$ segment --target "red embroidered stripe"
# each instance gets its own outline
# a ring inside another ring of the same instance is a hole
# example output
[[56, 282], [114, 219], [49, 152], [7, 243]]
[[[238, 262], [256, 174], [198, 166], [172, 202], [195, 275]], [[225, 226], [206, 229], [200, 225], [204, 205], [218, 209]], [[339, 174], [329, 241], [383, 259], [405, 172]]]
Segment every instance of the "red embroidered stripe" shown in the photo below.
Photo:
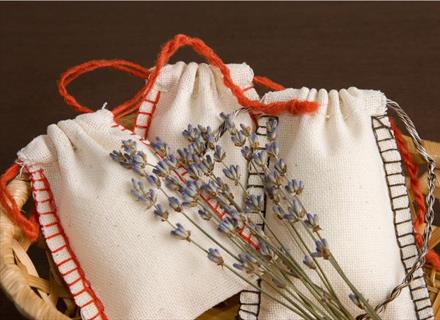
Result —
[[81, 280], [83, 279], [80, 277], [77, 278], [77, 279], [69, 283], [66, 282], [66, 284], [70, 287], [77, 283]]
[[73, 297], [75, 297], [87, 291], [87, 288], [84, 288], [78, 292], [74, 294], [73, 293]]
[[49, 240], [55, 237], [62, 235], [62, 233], [60, 232], [58, 232], [54, 234], [44, 238], [47, 240]]
[[97, 314], [90, 318], [89, 319], [89, 320], [93, 320], [97, 318], [99, 315], [99, 311]]
[[[151, 125], [152, 119], [154, 114], [156, 110], [157, 105], [160, 99], [160, 92], [158, 91], [156, 95], [156, 97], [154, 101], [148, 99], [144, 100], [151, 103], [151, 110], [148, 112], [141, 110], [141, 108], [138, 109], [135, 121], [135, 125], [133, 130], [136, 132], [139, 129], [143, 129], [146, 131], [142, 133], [143, 139], [144, 137], [145, 139], [148, 134], [149, 128]], [[140, 124], [140, 114], [144, 114], [148, 115], [147, 123], [145, 124]]]
[[55, 215], [55, 212], [53, 211], [47, 211], [49, 212], [45, 212], [39, 213], [40, 216], [44, 215], [48, 215], [52, 214]]
[[60, 222], [56, 221], [48, 224], [42, 225], [40, 226], [44, 227], [48, 227], [56, 225]]
[[73, 260], [71, 259], [73, 258], [69, 257], [64, 260], [58, 263], [56, 263], [56, 266], [59, 267], [63, 264], [67, 262]]
[[63, 245], [56, 249], [51, 251], [52, 254], [56, 253], [62, 250], [68, 246], [64, 244], [65, 245]]
[[78, 307], [82, 308], [81, 309], [89, 305], [94, 302], [92, 298], [91, 300], [84, 304]]
[[[36, 211], [40, 217], [46, 215], [53, 214], [56, 220], [55, 222], [46, 224], [41, 226], [44, 232], [49, 227], [57, 225], [59, 231], [49, 236], [45, 237], [46, 241], [56, 237], [62, 237], [64, 244], [54, 250], [50, 250], [52, 255], [64, 249], [67, 250], [68, 256], [67, 258], [60, 262], [56, 263], [57, 267], [59, 268], [67, 262], [72, 261], [75, 267], [63, 273], [60, 272], [64, 280], [69, 287], [70, 291], [72, 285], [81, 281], [83, 282], [84, 288], [80, 293], [76, 293], [75, 296], [86, 291], [91, 298], [86, 304], [78, 307], [81, 308], [93, 303], [98, 311], [98, 315], [104, 320], [108, 320], [105, 314], [103, 305], [91, 288], [90, 283], [86, 278], [83, 270], [82, 270], [78, 261], [70, 246], [69, 241], [59, 220], [51, 189], [48, 181], [44, 175], [44, 170], [42, 169], [32, 171], [26, 168], [30, 175], [30, 179], [32, 183], [32, 193], [34, 197]], [[69, 284], [66, 280], [67, 275], [77, 271], [79, 275], [76, 279]], [[50, 211], [42, 212], [38, 209], [43, 202], [50, 207]], [[37, 200], [38, 196], [41, 196], [42, 192], [50, 194], [49, 198], [42, 200]], [[41, 188], [35, 188], [35, 181], [43, 181], [45, 187]], [[42, 175], [36, 179], [35, 174]], [[88, 320], [97, 318], [94, 315], [93, 318], [88, 318]]]
[[74, 268], [70, 270], [60, 274], [63, 276], [66, 276], [73, 272], [78, 270], [78, 267], [74, 267]]

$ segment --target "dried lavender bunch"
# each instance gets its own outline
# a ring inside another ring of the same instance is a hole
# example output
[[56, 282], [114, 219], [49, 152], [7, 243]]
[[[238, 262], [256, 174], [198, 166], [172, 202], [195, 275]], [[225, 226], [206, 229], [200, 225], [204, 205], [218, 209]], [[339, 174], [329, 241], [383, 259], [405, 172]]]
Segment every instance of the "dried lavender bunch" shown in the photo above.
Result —
[[[349, 297], [354, 304], [364, 311], [357, 319], [381, 319], [376, 311], [350, 281], [342, 270], [332, 252], [327, 241], [322, 235], [318, 215], [308, 212], [300, 200], [300, 196], [304, 188], [303, 182], [290, 176], [285, 162], [280, 156], [276, 141], [277, 131], [277, 121], [271, 118], [267, 124], [267, 135], [269, 143], [261, 147], [256, 133], [243, 124], [236, 128], [232, 115], [221, 114], [222, 124], [216, 131], [209, 127], [188, 125], [182, 134], [189, 144], [173, 153], [165, 142], [158, 138], [148, 145], [158, 158], [150, 163], [145, 153], [137, 149], [136, 141], [130, 140], [122, 141], [121, 149], [113, 151], [110, 155], [112, 159], [139, 175], [139, 179], [133, 179], [131, 192], [135, 199], [144, 203], [146, 209], [152, 209], [153, 214], [170, 226], [172, 237], [190, 242], [206, 254], [209, 260], [230, 271], [253, 287], [290, 310], [304, 319], [355, 319], [347, 307], [343, 305], [322, 267], [322, 263], [329, 263], [351, 290]], [[266, 195], [272, 200], [274, 213], [293, 242], [304, 256], [300, 261], [290, 253], [274, 231], [272, 224], [262, 214], [263, 198], [248, 193], [240, 179], [245, 172], [237, 165], [227, 163], [227, 156], [219, 142], [219, 137], [225, 133], [229, 135], [234, 145], [241, 150], [241, 154], [251, 167], [265, 173], [261, 176]], [[183, 217], [212, 242], [213, 246], [207, 249], [192, 239], [191, 232], [179, 223], [174, 224], [169, 221], [170, 212], [175, 212]], [[207, 231], [203, 223], [213, 223], [219, 233], [226, 235], [228, 240], [239, 253], [233, 252]], [[233, 186], [240, 186], [244, 195], [244, 203], [238, 203], [232, 191]], [[264, 230], [252, 220], [251, 213], [257, 214], [265, 224]], [[157, 195], [160, 191], [167, 198], [167, 206], [157, 201]], [[265, 285], [259, 288], [248, 277], [259, 277]], [[235, 262], [228, 265], [223, 255], [229, 255]], [[205, 222], [201, 223], [191, 217], [195, 212]], [[312, 280], [311, 273], [317, 274], [319, 281]], [[221, 168], [222, 176], [215, 173], [217, 167]]]

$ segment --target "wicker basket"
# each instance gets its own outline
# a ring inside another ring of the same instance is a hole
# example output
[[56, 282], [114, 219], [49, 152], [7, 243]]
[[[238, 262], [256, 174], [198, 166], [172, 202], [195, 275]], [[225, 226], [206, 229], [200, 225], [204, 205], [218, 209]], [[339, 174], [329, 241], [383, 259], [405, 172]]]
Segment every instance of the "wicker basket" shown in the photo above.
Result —
[[[70, 294], [58, 274], [42, 240], [32, 243], [20, 231], [0, 208], [0, 283], [7, 296], [12, 300], [19, 311], [25, 316], [32, 319], [80, 319], [79, 313]], [[199, 318], [205, 320], [232, 320], [238, 308], [238, 300], [236, 296], [208, 311]], [[426, 265], [425, 272], [436, 318], [440, 320], [440, 272], [433, 271], [430, 267]], [[20, 208], [28, 202], [31, 194], [30, 185], [26, 177], [22, 175], [9, 183], [8, 188], [15, 199]], [[46, 255], [50, 271], [48, 277], [41, 277], [28, 253], [30, 246], [43, 251]], [[425, 146], [440, 168], [440, 143], [425, 141]], [[430, 241], [430, 248], [435, 247], [440, 241], [440, 228], [435, 228]], [[416, 154], [409, 139], [407, 139], [410, 150], [414, 157], [417, 165], [423, 165], [422, 161]], [[440, 170], [437, 174], [436, 198], [440, 200]], [[122, 121], [127, 125], [133, 122], [133, 114]], [[426, 186], [426, 178], [423, 174], [420, 178], [422, 186]]]

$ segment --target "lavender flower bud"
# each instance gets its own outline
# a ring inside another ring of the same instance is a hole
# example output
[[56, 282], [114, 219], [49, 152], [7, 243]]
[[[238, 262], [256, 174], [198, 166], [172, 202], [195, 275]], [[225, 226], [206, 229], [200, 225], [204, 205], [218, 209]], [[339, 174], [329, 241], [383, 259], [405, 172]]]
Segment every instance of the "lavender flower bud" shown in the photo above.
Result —
[[206, 155], [206, 156], [202, 161], [200, 167], [205, 175], [209, 175], [213, 172], [215, 165], [215, 164], [210, 155]]
[[178, 161], [176, 157], [172, 154], [171, 154], [167, 156], [168, 157], [164, 159], [166, 160], [164, 160], [171, 169], [176, 169], [178, 164]]
[[270, 141], [272, 141], [276, 139], [276, 136], [278, 123], [277, 119], [273, 118], [270, 118], [267, 122], [266, 126], [267, 128], [267, 136]]
[[262, 226], [261, 225], [257, 225], [252, 223], [248, 223], [249, 227], [253, 230], [254, 230], [255, 234], [258, 234], [260, 237], [265, 238], [266, 238], [266, 234], [265, 234]]
[[169, 149], [168, 145], [162, 141], [159, 137], [156, 137], [156, 140], [151, 142], [150, 144], [155, 151], [162, 157], [166, 157], [168, 153]]
[[137, 145], [135, 141], [131, 139], [127, 139], [129, 140], [123, 140], [122, 143], [121, 147], [123, 151], [129, 154], [133, 153], [136, 151], [136, 147]]
[[266, 166], [267, 158], [267, 154], [263, 149], [262, 151], [254, 153], [252, 159], [256, 166], [260, 167], [264, 167]]
[[316, 252], [313, 252], [312, 255], [314, 257], [322, 257], [325, 259], [329, 259], [331, 255], [330, 249], [329, 248], [326, 239], [322, 239], [320, 240], [316, 240], [315, 242], [316, 248]]
[[145, 169], [147, 161], [145, 153], [141, 151], [136, 151], [130, 155], [128, 159], [129, 159], [131, 167], [134, 171], [142, 176], [146, 175], [144, 168]]
[[242, 134], [246, 137], [249, 137], [251, 133], [251, 129], [250, 127], [245, 125], [242, 123], [241, 122], [240, 126]]
[[150, 185], [155, 186], [159, 188], [161, 187], [161, 181], [157, 176], [153, 175], [148, 175], [146, 178], [147, 181]]
[[287, 172], [287, 166], [283, 159], [278, 159], [275, 164], [274, 166], [275, 170], [279, 173], [280, 176], [285, 176]]
[[312, 232], [317, 232], [321, 230], [320, 226], [319, 225], [319, 219], [317, 214], [312, 214], [308, 213], [306, 214], [306, 218], [304, 221], [305, 225], [311, 229], [314, 231]]
[[198, 179], [204, 174], [202, 169], [201, 168], [198, 164], [193, 164], [189, 166], [187, 170], [188, 173], [191, 178], [196, 180]]
[[263, 190], [265, 190], [268, 197], [276, 204], [280, 203], [282, 199], [282, 195], [279, 189], [274, 186], [270, 186], [272, 187], [267, 187]]
[[150, 189], [147, 191], [145, 190], [145, 186], [143, 182], [138, 180], [133, 179], [131, 180], [132, 184], [132, 188], [131, 191], [132, 195], [136, 198], [137, 201], [140, 201], [146, 204], [147, 209], [151, 208], [155, 203], [157, 199], [157, 195], [154, 190]]
[[266, 144], [265, 148], [266, 150], [266, 151], [270, 156], [277, 157], [279, 153], [279, 149], [277, 143], [274, 141], [270, 142], [272, 143]]
[[184, 197], [194, 200], [198, 195], [199, 193], [199, 187], [195, 181], [188, 181], [181, 191]]
[[285, 187], [286, 191], [290, 193], [291, 194], [297, 194], [297, 195], [301, 194], [304, 188], [304, 184], [301, 180], [295, 179], [289, 181], [288, 182]]
[[306, 255], [303, 260], [303, 263], [308, 267], [311, 269], [316, 269], [317, 267], [315, 263], [312, 258], [308, 255]]
[[359, 308], [363, 310], [364, 310], [364, 306], [362, 302], [356, 294], [352, 293], [350, 293], [349, 296], [350, 300]]
[[212, 217], [211, 213], [208, 211], [204, 209], [199, 209], [198, 212], [199, 216], [204, 220], [209, 221]]
[[208, 259], [213, 262], [217, 264], [218, 265], [223, 265], [224, 261], [224, 260], [220, 254], [219, 250], [214, 248], [209, 248], [208, 251]]
[[233, 263], [233, 267], [241, 271], [245, 270], [245, 265], [241, 263]]
[[169, 167], [167, 163], [165, 161], [161, 160], [162, 161], [159, 161], [153, 169], [153, 173], [163, 178], [167, 177], [169, 174]]
[[235, 228], [230, 218], [228, 217], [226, 217], [220, 222], [217, 229], [221, 232], [227, 235], [230, 235], [233, 231], [234, 233]]
[[250, 147], [254, 150], [258, 148], [259, 146], [259, 142], [257, 136], [257, 135], [254, 131], [249, 137], [249, 139]]
[[237, 131], [236, 133], [231, 135], [231, 139], [235, 146], [240, 147], [241, 147], [245, 144], [246, 140], [246, 136], [241, 132], [243, 131]]
[[226, 114], [222, 112], [221, 114], [220, 112], [220, 117], [222, 118], [224, 122], [224, 126], [226, 130], [234, 132], [235, 131], [235, 127], [232, 120], [232, 115], [230, 114]]
[[217, 193], [218, 185], [213, 181], [209, 181], [209, 182], [202, 185], [201, 190], [205, 193], [210, 197], [214, 197]]
[[283, 218], [288, 221], [288, 222], [292, 224], [297, 222], [298, 220], [299, 222], [299, 218], [295, 212], [291, 207], [289, 207], [286, 214], [285, 214]]
[[240, 177], [239, 166], [237, 165], [230, 165], [230, 166], [223, 169], [223, 172], [226, 177], [231, 180], [235, 182], [235, 184], [236, 186], [239, 182]]
[[252, 194], [245, 199], [245, 210], [248, 211], [253, 212], [257, 212], [262, 211], [263, 207], [263, 199], [261, 196], [257, 196]]
[[202, 138], [196, 138], [196, 139], [191, 145], [193, 149], [195, 154], [198, 156], [202, 156], [206, 151], [206, 144], [200, 139]]
[[217, 162], [219, 162], [223, 161], [226, 155], [225, 154], [220, 145], [216, 145], [215, 148], [214, 156], [214, 160]]
[[258, 260], [251, 254], [247, 252], [243, 253], [240, 253], [239, 256], [240, 261], [243, 262], [253, 264], [257, 264]]
[[191, 124], [188, 124], [187, 129], [186, 129], [182, 132], [182, 136], [186, 138], [189, 142], [193, 142], [194, 140], [200, 136], [200, 131], [192, 126]]
[[176, 177], [172, 176], [167, 176], [165, 179], [165, 185], [169, 190], [174, 191], [179, 191], [180, 189], [180, 183], [178, 179]]
[[155, 210], [153, 212], [155, 216], [160, 217], [162, 221], [166, 221], [168, 218], [169, 214], [167, 210], [165, 210], [161, 204], [157, 204], [155, 207]]
[[127, 169], [131, 169], [131, 165], [129, 159], [126, 158], [123, 153], [119, 151], [114, 150], [110, 153], [110, 157], [116, 162], [117, 162], [125, 168]]
[[258, 241], [259, 245], [259, 250], [260, 254], [264, 257], [269, 261], [273, 260], [275, 256], [275, 253], [271, 246], [265, 241], [261, 240]]
[[252, 159], [252, 155], [253, 155], [252, 151], [248, 146], [244, 146], [241, 150], [242, 156], [248, 161], [250, 161]]
[[175, 197], [169, 197], [168, 200], [170, 207], [176, 211], [177, 212], [181, 212], [182, 210], [182, 206], [179, 200]]
[[292, 200], [292, 204], [291, 208], [295, 214], [298, 218], [302, 218], [305, 216], [306, 212], [303, 207], [299, 200], [295, 197]]
[[173, 236], [181, 240], [185, 240], [190, 241], [190, 237], [191, 233], [190, 231], [185, 229], [180, 223], [176, 223], [176, 227], [170, 232], [172, 236]]
[[279, 219], [284, 219], [284, 217], [286, 214], [286, 212], [281, 206], [277, 205], [275, 206], [273, 206], [273, 211]]

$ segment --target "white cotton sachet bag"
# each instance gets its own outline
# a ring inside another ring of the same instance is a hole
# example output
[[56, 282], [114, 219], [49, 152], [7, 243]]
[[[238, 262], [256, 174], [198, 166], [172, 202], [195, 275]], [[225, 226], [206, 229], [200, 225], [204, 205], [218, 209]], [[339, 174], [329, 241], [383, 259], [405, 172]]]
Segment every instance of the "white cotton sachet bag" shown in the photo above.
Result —
[[[332, 251], [348, 277], [373, 306], [381, 303], [404, 278], [418, 257], [418, 253], [414, 237], [408, 195], [400, 156], [387, 114], [386, 97], [379, 91], [353, 89], [328, 91], [303, 88], [285, 90], [266, 94], [262, 100], [266, 103], [288, 100], [293, 98], [318, 102], [320, 107], [314, 114], [295, 116], [284, 114], [278, 116], [278, 128], [277, 139], [281, 157], [285, 160], [292, 176], [305, 182], [301, 200], [308, 211], [319, 215], [322, 234], [328, 241]], [[414, 279], [386, 309], [381, 315], [386, 320], [402, 320], [433, 319], [433, 312], [422, 270], [419, 269], [414, 275]], [[240, 319], [301, 319], [267, 297], [251, 291], [242, 294], [239, 315]], [[268, 200], [266, 204], [266, 218], [281, 239], [301, 262], [304, 256], [292, 241], [272, 210], [272, 203]], [[321, 262], [344, 305], [351, 306], [354, 314], [362, 313], [348, 298], [349, 289], [325, 260]], [[260, 124], [262, 131], [265, 124]]]
[[[171, 239], [168, 228], [153, 218], [152, 211], [146, 212], [141, 205], [135, 202], [130, 194], [130, 181], [132, 174], [110, 160], [109, 153], [120, 147], [121, 141], [131, 138], [137, 141], [150, 158], [155, 158], [147, 147], [148, 141], [143, 139], [151, 126], [149, 137], [159, 136], [175, 150], [188, 144], [180, 135], [188, 124], [210, 126], [215, 130], [222, 122], [219, 112], [232, 113], [242, 108], [230, 90], [225, 87], [221, 72], [215, 67], [204, 64], [182, 63], [164, 66], [145, 101], [138, 111], [133, 132], [115, 124], [113, 113], [105, 109], [79, 116], [75, 119], [63, 121], [49, 127], [46, 135], [39, 136], [18, 153], [18, 158], [29, 173], [38, 215], [43, 234], [56, 265], [80, 309], [83, 319], [192, 319], [244, 288], [244, 283], [230, 273], [220, 269], [193, 246]], [[252, 87], [253, 71], [246, 64], [226, 65], [233, 82], [250, 99], [259, 98]], [[245, 168], [246, 162], [228, 137], [221, 137], [221, 144], [231, 162]], [[191, 230], [194, 238], [208, 249], [211, 244], [195, 230]], [[252, 126], [252, 121], [248, 113], [241, 113], [236, 116], [239, 122]], [[241, 201], [242, 193], [235, 191], [237, 201]], [[247, 181], [244, 173], [241, 178], [243, 184]], [[219, 234], [214, 228], [210, 233]]]
[[[170, 237], [170, 227], [153, 216], [152, 210], [146, 210], [141, 203], [135, 201], [130, 194], [132, 173], [110, 159], [109, 154], [112, 150], [119, 149], [122, 140], [132, 139], [137, 141], [139, 149], [145, 152], [150, 162], [154, 164], [158, 160], [148, 147], [148, 142], [115, 124], [111, 111], [101, 110], [94, 113], [81, 115], [73, 120], [67, 120], [49, 126], [46, 135], [39, 136], [17, 154], [19, 159], [29, 173], [36, 207], [43, 234], [54, 261], [81, 311], [83, 319], [193, 319], [205, 311], [241, 290], [245, 285], [238, 279], [209, 261], [204, 253], [186, 241], [179, 241]], [[171, 215], [171, 222], [180, 222], [192, 232], [192, 239], [209, 248], [213, 244], [182, 217]], [[158, 202], [167, 203], [160, 194]], [[216, 235], [216, 231], [212, 226], [209, 232]]]

